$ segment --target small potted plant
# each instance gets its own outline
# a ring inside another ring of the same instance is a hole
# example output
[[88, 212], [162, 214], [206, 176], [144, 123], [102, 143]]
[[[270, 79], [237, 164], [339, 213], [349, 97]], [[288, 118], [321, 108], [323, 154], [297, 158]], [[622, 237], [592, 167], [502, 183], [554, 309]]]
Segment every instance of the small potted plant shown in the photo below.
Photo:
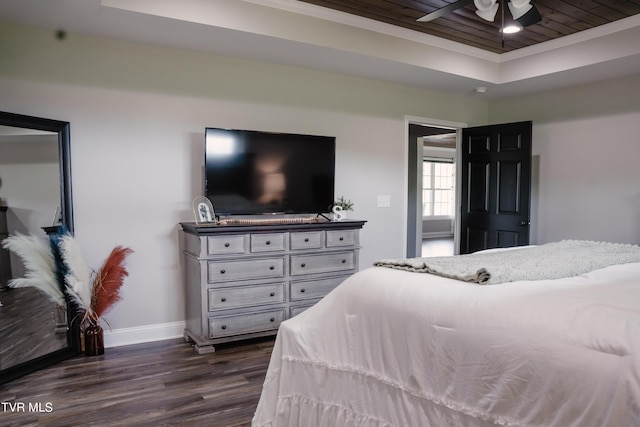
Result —
[[334, 214], [334, 221], [340, 221], [347, 218], [347, 211], [353, 210], [353, 203], [348, 199], [346, 199], [341, 195], [334, 203], [332, 210]]

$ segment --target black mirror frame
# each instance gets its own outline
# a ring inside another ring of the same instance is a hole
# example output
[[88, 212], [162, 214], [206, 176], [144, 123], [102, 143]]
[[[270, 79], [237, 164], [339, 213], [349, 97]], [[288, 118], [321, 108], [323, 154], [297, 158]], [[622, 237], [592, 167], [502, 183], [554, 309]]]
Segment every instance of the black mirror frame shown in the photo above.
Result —
[[[60, 177], [61, 203], [61, 215], [63, 224], [73, 235], [73, 210], [71, 184], [70, 139], [70, 123], [62, 121], [29, 116], [0, 111], [0, 125], [34, 129], [44, 131], [54, 132], [58, 134], [58, 142]], [[70, 301], [67, 296], [67, 317], [68, 321], [67, 342], [67, 347], [9, 368], [0, 371], [0, 385], [79, 354], [81, 349], [80, 336], [80, 330], [77, 306]]]

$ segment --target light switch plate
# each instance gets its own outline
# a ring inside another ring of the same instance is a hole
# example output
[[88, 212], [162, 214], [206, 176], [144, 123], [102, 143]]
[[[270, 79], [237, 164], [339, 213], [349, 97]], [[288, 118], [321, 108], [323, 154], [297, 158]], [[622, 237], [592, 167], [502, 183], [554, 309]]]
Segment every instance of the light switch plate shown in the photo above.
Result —
[[390, 196], [388, 195], [378, 195], [377, 206], [380, 207], [386, 208], [391, 206]]

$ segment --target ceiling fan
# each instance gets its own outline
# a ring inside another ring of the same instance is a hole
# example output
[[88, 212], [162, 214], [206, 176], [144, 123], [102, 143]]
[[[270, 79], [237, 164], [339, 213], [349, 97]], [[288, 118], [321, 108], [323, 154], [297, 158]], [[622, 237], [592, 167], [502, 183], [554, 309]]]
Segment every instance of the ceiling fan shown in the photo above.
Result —
[[[428, 22], [444, 16], [473, 2], [477, 8], [476, 13], [479, 17], [487, 21], [493, 22], [501, 3], [503, 7], [502, 18], [504, 25], [504, 0], [500, 0], [500, 4], [497, 0], [458, 0], [418, 19], [419, 22]], [[523, 28], [536, 23], [540, 22], [542, 18], [538, 10], [531, 2], [531, 0], [508, 0], [508, 7], [514, 20]]]

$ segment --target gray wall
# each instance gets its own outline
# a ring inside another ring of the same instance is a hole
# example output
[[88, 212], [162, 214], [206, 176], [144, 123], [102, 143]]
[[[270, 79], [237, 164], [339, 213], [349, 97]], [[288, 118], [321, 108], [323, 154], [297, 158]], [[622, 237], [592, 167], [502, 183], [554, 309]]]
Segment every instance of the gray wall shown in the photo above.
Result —
[[[337, 137], [336, 170], [336, 193], [352, 200], [356, 206], [350, 216], [368, 220], [361, 235], [361, 267], [366, 268], [378, 259], [402, 257], [405, 251], [406, 205], [406, 115], [479, 124], [487, 122], [488, 102], [372, 80], [239, 59], [75, 35], [71, 33], [62, 43], [54, 38], [51, 32], [0, 23], [0, 110], [71, 122], [71, 164], [73, 181], [75, 232], [90, 265], [96, 269], [115, 245], [130, 246], [135, 252], [127, 259], [130, 273], [123, 289], [123, 300], [106, 316], [111, 327], [108, 336], [139, 336], [140, 341], [165, 337], [164, 328], [181, 337], [181, 324], [184, 320], [184, 293], [178, 239], [179, 221], [192, 221], [191, 201], [201, 193], [205, 126], [330, 135]], [[377, 208], [377, 195], [390, 195], [391, 207]]]
[[640, 168], [637, 163], [640, 158], [640, 137], [638, 132], [640, 120], [640, 75], [524, 97], [492, 102], [490, 106], [490, 119], [491, 123], [533, 120], [533, 135], [534, 175], [532, 205], [532, 243], [543, 243], [564, 239], [587, 239], [639, 244], [640, 240]]
[[[401, 257], [406, 250], [407, 168], [406, 115], [479, 125], [520, 120], [534, 120], [534, 153], [538, 166], [532, 216], [532, 242], [539, 243], [565, 237], [640, 242], [640, 170], [637, 166], [640, 150], [636, 129], [640, 119], [640, 76], [517, 99], [490, 102], [365, 79], [206, 54], [72, 35], [61, 43], [47, 31], [0, 23], [0, 110], [68, 121], [71, 125], [71, 149], [76, 234], [92, 267], [97, 267], [115, 245], [126, 245], [135, 250], [128, 263], [130, 274], [123, 289], [124, 298], [107, 317], [112, 336], [138, 336], [140, 341], [180, 334], [184, 315], [184, 293], [178, 243], [178, 221], [192, 221], [191, 200], [201, 193], [204, 127], [212, 126], [333, 135], [337, 137], [337, 193], [355, 201], [353, 217], [368, 220], [361, 236], [361, 266], [366, 267], [377, 259]], [[391, 195], [391, 208], [377, 208], [377, 195]]]

